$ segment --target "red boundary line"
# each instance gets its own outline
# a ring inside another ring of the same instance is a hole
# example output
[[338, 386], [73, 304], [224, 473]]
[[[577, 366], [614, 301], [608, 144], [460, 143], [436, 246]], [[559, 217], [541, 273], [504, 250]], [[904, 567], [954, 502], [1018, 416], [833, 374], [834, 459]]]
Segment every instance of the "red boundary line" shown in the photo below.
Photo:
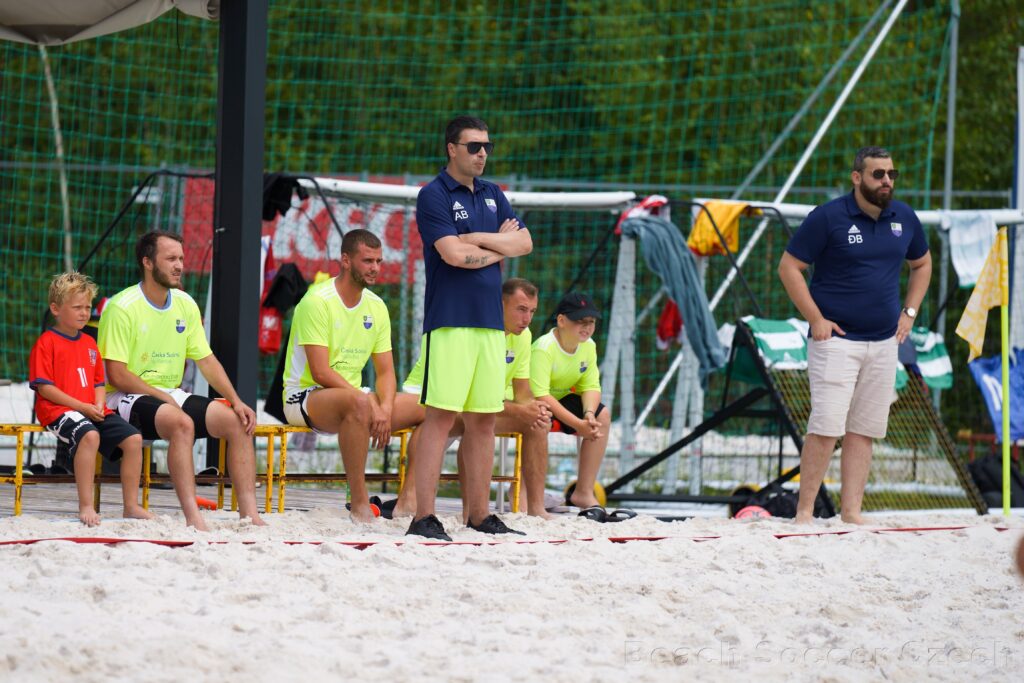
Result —
[[[0, 541], [0, 546], [17, 545], [30, 545], [42, 542], [61, 541], [79, 544], [93, 544], [114, 545], [126, 543], [145, 543], [174, 548], [184, 547], [204, 543], [208, 545], [224, 545], [236, 543], [244, 545], [252, 545], [264, 541], [182, 540], [144, 539], [108, 537], [54, 537]], [[414, 545], [439, 546], [490, 546], [508, 544], [565, 544], [571, 541], [591, 542], [597, 540], [605, 540], [616, 543], [643, 541], [651, 542], [675, 538], [686, 538], [695, 542], [702, 542], [722, 539], [719, 535], [688, 537], [658, 536], [637, 536], [597, 538], [503, 541], [464, 541], [442, 542], [425, 541]], [[376, 545], [391, 543], [397, 546], [406, 545], [406, 541], [280, 541], [286, 545], [320, 545], [329, 543], [342, 545], [361, 550]], [[864, 529], [869, 533], [887, 533], [955, 531], [974, 527], [964, 526], [888, 528]], [[784, 539], [801, 537], [844, 536], [861, 530], [820, 531], [771, 534], [777, 539]], [[990, 527], [998, 531], [1008, 531], [1009, 527]]]

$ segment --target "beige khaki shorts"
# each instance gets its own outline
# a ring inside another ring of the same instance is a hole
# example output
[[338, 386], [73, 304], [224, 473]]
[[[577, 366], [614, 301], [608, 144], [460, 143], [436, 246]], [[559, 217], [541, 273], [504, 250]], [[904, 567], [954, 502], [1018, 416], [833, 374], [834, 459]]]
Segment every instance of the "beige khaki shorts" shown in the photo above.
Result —
[[830, 437], [839, 437], [849, 432], [877, 439], [885, 438], [890, 405], [896, 399], [895, 380], [897, 365], [897, 344], [895, 336], [881, 341], [850, 341], [834, 335], [831, 339], [820, 342], [810, 339], [808, 343], [808, 373], [811, 397], [811, 411], [806, 433]]

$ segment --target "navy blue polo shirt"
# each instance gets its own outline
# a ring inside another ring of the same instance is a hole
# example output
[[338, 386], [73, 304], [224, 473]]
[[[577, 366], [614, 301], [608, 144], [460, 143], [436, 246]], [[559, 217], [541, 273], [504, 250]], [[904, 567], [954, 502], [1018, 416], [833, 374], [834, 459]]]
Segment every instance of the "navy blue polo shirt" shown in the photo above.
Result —
[[472, 191], [442, 170], [435, 179], [421, 189], [417, 197], [416, 218], [424, 249], [426, 283], [423, 333], [444, 327], [469, 327], [504, 330], [504, 321], [501, 294], [502, 279], [500, 264], [496, 263], [477, 269], [454, 267], [444, 262], [434, 245], [439, 238], [474, 232], [497, 233], [501, 224], [509, 218], [518, 219], [501, 189], [493, 183], [475, 177]]
[[907, 204], [893, 200], [876, 221], [861, 210], [852, 192], [814, 208], [792, 237], [785, 251], [806, 264], [814, 264], [809, 293], [825, 318], [836, 323], [846, 332], [845, 339], [857, 341], [880, 341], [895, 335], [902, 306], [900, 291], [900, 276], [904, 261], [922, 258], [928, 251], [928, 243], [919, 219]]

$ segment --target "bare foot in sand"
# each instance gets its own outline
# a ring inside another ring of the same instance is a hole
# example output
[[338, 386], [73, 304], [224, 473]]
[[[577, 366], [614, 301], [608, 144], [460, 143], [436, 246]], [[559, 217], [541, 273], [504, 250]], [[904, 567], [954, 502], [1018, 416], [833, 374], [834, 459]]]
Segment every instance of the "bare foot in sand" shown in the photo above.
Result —
[[600, 504], [592, 490], [589, 493], [589, 495], [584, 495], [584, 493], [578, 486], [573, 492], [570, 498], [570, 504], [583, 510], [591, 507], [600, 506]]
[[547, 521], [551, 520], [554, 518], [542, 505], [538, 506], [536, 510], [528, 505], [524, 498], [521, 502], [520, 512], [529, 516], [538, 517]]
[[155, 518], [155, 515], [147, 510], [140, 506], [136, 505], [137, 506], [125, 506], [123, 513], [123, 517], [127, 519], [139, 519], [150, 520]]
[[794, 519], [794, 523], [804, 525], [812, 523], [813, 519], [813, 514], [798, 513]]
[[351, 507], [350, 516], [353, 522], [368, 524], [376, 523], [376, 518], [368, 502], [364, 502], [360, 504], [352, 503]]
[[194, 517], [190, 518], [186, 515], [186, 526], [195, 528], [198, 531], [207, 532], [209, 529], [205, 522], [205, 521], [201, 514], [196, 513]]
[[91, 505], [79, 507], [79, 518], [86, 526], [93, 527], [97, 526], [101, 523], [101, 518], [100, 516]]
[[860, 513], [842, 513], [841, 518], [844, 523], [860, 525], [866, 524], [864, 520]]
[[[544, 509], [543, 505], [538, 505], [535, 511], [529, 504], [525, 492], [521, 492], [520, 496], [518, 513], [536, 517], [546, 520], [552, 519], [552, 516]], [[508, 504], [510, 509], [512, 504], [512, 496], [509, 492]]]
[[240, 520], [244, 521], [248, 520], [252, 526], [268, 526], [266, 522], [257, 514], [249, 516], [243, 515], [240, 514]]
[[416, 508], [416, 504], [415, 500], [407, 500], [400, 496], [392, 511], [392, 518], [411, 518], [415, 516]]
[[239, 509], [239, 517], [242, 522], [247, 520], [254, 526], [267, 526], [266, 522], [263, 521], [257, 510], [244, 510]]

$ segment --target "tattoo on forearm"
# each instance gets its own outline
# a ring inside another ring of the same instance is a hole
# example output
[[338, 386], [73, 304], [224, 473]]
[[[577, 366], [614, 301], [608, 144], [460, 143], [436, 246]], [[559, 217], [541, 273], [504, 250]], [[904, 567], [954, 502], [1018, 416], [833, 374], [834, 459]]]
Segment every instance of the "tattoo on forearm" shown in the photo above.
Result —
[[486, 265], [489, 260], [489, 256], [479, 256], [467, 255], [465, 259], [465, 265], [473, 265], [477, 264]]

